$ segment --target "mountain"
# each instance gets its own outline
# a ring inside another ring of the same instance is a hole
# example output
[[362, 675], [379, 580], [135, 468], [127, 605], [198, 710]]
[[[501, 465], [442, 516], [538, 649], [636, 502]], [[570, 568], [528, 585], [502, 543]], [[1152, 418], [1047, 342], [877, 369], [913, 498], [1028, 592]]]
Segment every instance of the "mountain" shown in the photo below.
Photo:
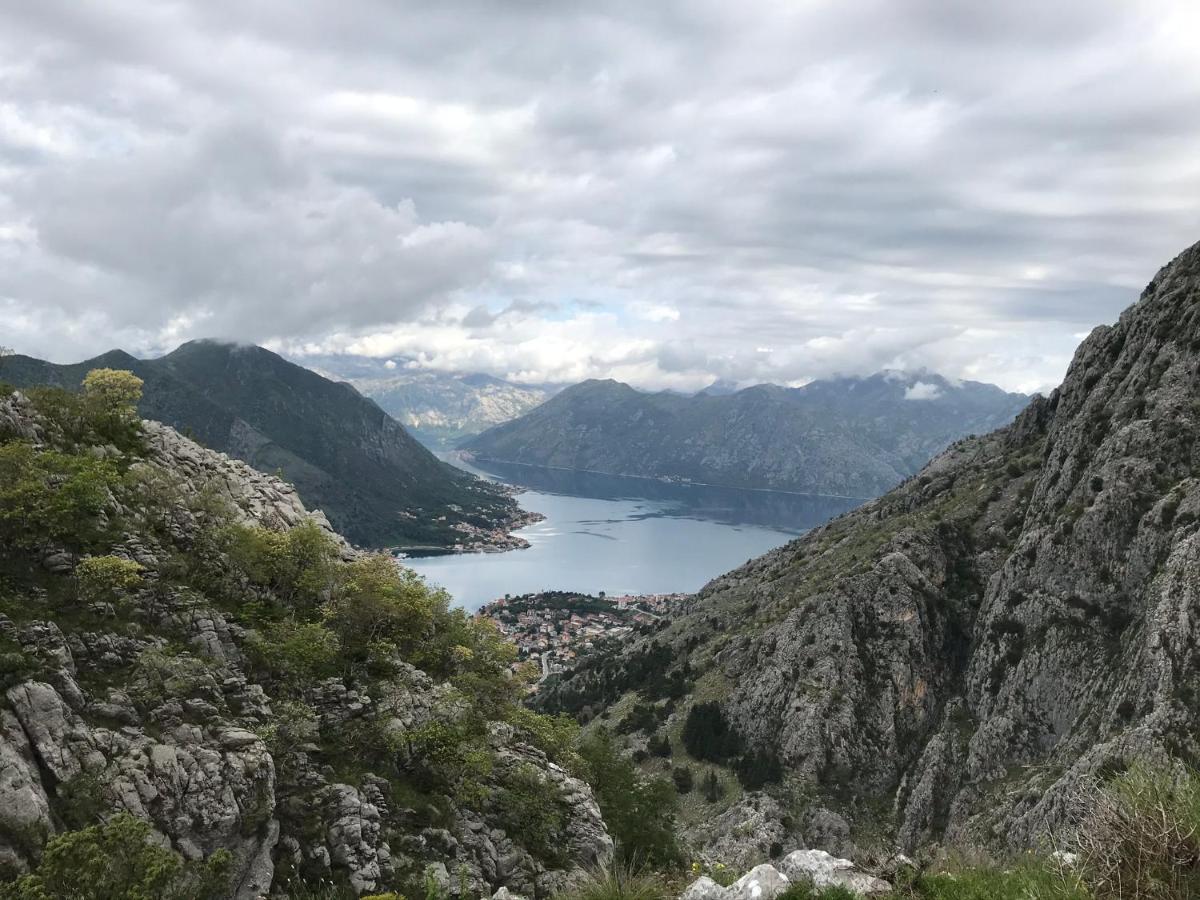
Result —
[[520, 385], [484, 374], [445, 373], [407, 368], [393, 360], [391, 369], [384, 361], [348, 355], [330, 355], [304, 358], [301, 362], [330, 377], [347, 380], [408, 429], [418, 440], [435, 449], [447, 449], [492, 426], [514, 419], [539, 405], [555, 392], [555, 386]]
[[[167, 426], [147, 421], [134, 438], [132, 408], [93, 416], [45, 395], [4, 392], [0, 405], [0, 897], [8, 898], [212, 898], [407, 896], [490, 897], [502, 885], [527, 897], [549, 897], [613, 858], [613, 844], [589, 786], [564, 768], [573, 764], [552, 723], [520, 707], [522, 688], [495, 633], [399, 568], [389, 556], [355, 552], [302, 504], [289, 484], [193, 442]], [[180, 369], [214, 350], [201, 346], [174, 360]], [[251, 350], [228, 364], [262, 366]], [[264, 404], [277, 403], [279, 387], [264, 383]]]
[[282, 472], [309, 506], [324, 510], [333, 524], [352, 541], [363, 546], [426, 545], [445, 547], [464, 541], [466, 533], [492, 535], [520, 515], [514, 501], [491, 485], [438, 460], [380, 408], [348, 384], [334, 382], [262, 348], [209, 341], [193, 341], [158, 359], [140, 360], [119, 350], [75, 365], [57, 365], [18, 355], [4, 359], [0, 379], [16, 386], [47, 384], [76, 389], [89, 369], [104, 367], [131, 370], [145, 381], [141, 415], [180, 429], [206, 445], [244, 460], [262, 472]]
[[1200, 243], [1165, 266], [1115, 325], [1096, 328], [1079, 348], [1061, 387], [1047, 398], [1036, 397], [1011, 425], [984, 436], [959, 440], [897, 489], [706, 585], [686, 612], [654, 633], [547, 682], [539, 696], [542, 708], [606, 717], [620, 733], [624, 711], [651, 704], [637, 719], [651, 739], [670, 738], [669, 765], [699, 764], [731, 789], [720, 806], [706, 806], [688, 822], [693, 842], [713, 859], [767, 854], [766, 840], [834, 850], [894, 844], [910, 849], [935, 843], [1005, 850], [1037, 847], [1058, 827], [1070, 828], [1093, 786], [1145, 759], [1165, 768], [1200, 761], [1200, 317]]
[[841, 378], [815, 382], [797, 389], [762, 384], [730, 394], [706, 391], [688, 397], [669, 392], [643, 393], [617, 381], [587, 381], [569, 388], [516, 420], [492, 428], [462, 445], [480, 459], [753, 488], [762, 488], [866, 498], [878, 495], [914, 472], [952, 441], [969, 433], [985, 432], [1011, 420], [1029, 399], [976, 381], [953, 383], [937, 375], [885, 373], [866, 378]]

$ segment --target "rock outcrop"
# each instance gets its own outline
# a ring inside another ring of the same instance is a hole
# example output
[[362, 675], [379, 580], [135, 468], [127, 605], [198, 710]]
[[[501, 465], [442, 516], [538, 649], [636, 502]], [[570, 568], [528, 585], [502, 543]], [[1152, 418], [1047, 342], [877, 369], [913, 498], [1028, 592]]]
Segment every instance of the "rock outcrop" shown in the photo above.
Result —
[[[437, 809], [407, 806], [393, 770], [375, 773], [354, 759], [350, 746], [340, 757], [327, 751], [377, 725], [398, 754], [419, 754], [406, 740], [423, 729], [455, 726], [463, 705], [455, 688], [396, 658], [371, 688], [337, 676], [309, 685], [301, 704], [281, 702], [247, 674], [248, 630], [196, 589], [170, 576], [176, 555], [215, 553], [199, 538], [208, 516], [283, 531], [313, 523], [347, 562], [360, 558], [319, 513], [308, 512], [290, 485], [186, 439], [169, 427], [147, 421], [143, 426], [143, 448], [125, 476], [138, 488], [110, 498], [101, 517], [119, 532], [111, 552], [143, 566], [144, 584], [113, 602], [76, 600], [69, 576], [78, 557], [55, 546], [29, 552], [27, 565], [44, 573], [13, 591], [6, 582], [0, 596], [0, 877], [28, 871], [36, 864], [46, 839], [123, 810], [150, 822], [161, 841], [192, 861], [225, 849], [231, 854], [230, 897], [248, 900], [283, 890], [291, 877], [346, 883], [356, 893], [381, 892], [433, 876], [450, 896], [488, 896], [504, 885], [529, 896], [543, 897], [581, 871], [611, 861], [613, 846], [588, 785], [560, 768], [509, 724], [490, 723], [485, 774], [474, 802], [433, 795]], [[488, 800], [518, 770], [566, 810], [552, 860], [528, 845]], [[24, 396], [15, 394], [0, 399], [0, 437], [40, 444], [50, 431]], [[245, 603], [279, 602], [260, 588], [245, 587]], [[138, 498], [158, 496], [152, 524]], [[14, 566], [24, 551], [10, 551], [7, 563]], [[295, 715], [308, 724], [296, 731]]]
[[[1069, 822], [1070, 800], [1082, 778], [1143, 758], [1163, 763], [1200, 758], [1200, 392], [1200, 250], [1197, 244], [1165, 267], [1117, 324], [1098, 328], [1082, 343], [1060, 389], [1034, 400], [1009, 428], [957, 442], [896, 490], [705, 586], [690, 612], [615, 658], [594, 660], [541, 693], [546, 708], [596, 709], [648, 684], [622, 675], [627, 660], [654, 658], [656, 682], [701, 684], [747, 752], [777, 761], [792, 788], [782, 791], [778, 827], [809, 847], [826, 838], [805, 832], [839, 817], [850, 824], [842, 852], [890, 841], [909, 848], [944, 841], [998, 848], [1030, 847]], [[692, 831], [702, 849], [729, 839], [712, 831], [720, 806]], [[674, 704], [673, 723], [687, 716], [687, 698]]]

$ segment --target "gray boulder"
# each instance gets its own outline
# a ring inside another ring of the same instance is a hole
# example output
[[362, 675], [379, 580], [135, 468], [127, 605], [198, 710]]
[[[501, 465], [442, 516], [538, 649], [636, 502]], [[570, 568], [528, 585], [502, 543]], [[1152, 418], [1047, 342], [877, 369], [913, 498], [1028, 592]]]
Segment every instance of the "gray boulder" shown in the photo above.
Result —
[[892, 889], [888, 882], [861, 871], [852, 861], [835, 857], [822, 850], [797, 850], [786, 856], [779, 867], [792, 881], [809, 881], [817, 888], [821, 889], [832, 886], [840, 886], [865, 896], [890, 893]]

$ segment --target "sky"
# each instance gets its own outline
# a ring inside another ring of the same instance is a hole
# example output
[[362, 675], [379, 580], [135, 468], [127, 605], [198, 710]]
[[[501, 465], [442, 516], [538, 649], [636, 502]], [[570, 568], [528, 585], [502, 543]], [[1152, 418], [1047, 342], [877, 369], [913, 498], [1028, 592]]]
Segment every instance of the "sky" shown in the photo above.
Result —
[[1077, 344], [1094, 325], [1112, 322], [1168, 259], [1200, 238], [1200, 5], [1191, 0], [1078, 0], [947, 3], [943, 0], [690, 0], [464, 2], [225, 0], [0, 0], [0, 345], [65, 363], [117, 347], [152, 356], [198, 336], [259, 343], [295, 356], [351, 352], [444, 371], [479, 371], [528, 383], [611, 376], [646, 388], [696, 389], [714, 380], [799, 384], [819, 377], [923, 368], [1030, 392], [1058, 384]]

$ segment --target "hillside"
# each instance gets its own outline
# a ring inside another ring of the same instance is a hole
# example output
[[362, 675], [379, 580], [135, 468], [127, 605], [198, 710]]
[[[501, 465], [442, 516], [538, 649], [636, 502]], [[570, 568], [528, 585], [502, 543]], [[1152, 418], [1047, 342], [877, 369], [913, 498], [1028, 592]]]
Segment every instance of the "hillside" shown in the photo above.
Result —
[[384, 361], [354, 356], [322, 356], [302, 359], [301, 363], [333, 378], [347, 381], [403, 425], [421, 442], [436, 449], [448, 449], [492, 426], [515, 419], [544, 402], [553, 392], [551, 388], [516, 384], [481, 373], [450, 373], [410, 369], [395, 364], [389, 369]]
[[865, 498], [876, 496], [912, 474], [952, 441], [967, 434], [985, 432], [1010, 421], [1029, 400], [1022, 395], [1008, 394], [993, 386], [970, 382], [954, 384], [934, 374], [902, 375], [891, 373], [864, 378], [818, 381], [796, 390], [764, 384], [730, 394], [709, 390], [690, 397], [668, 392], [647, 394], [615, 381], [588, 381], [565, 390], [525, 416], [487, 431], [462, 445], [478, 458], [624, 475], [676, 479], [746, 488], [761, 488]]
[[894, 844], [911, 849], [935, 842], [1003, 850], [1038, 846], [1057, 827], [1071, 826], [1078, 792], [1141, 759], [1163, 764], [1200, 762], [1200, 444], [1200, 244], [1165, 266], [1116, 325], [1099, 327], [1082, 343], [1059, 391], [1033, 401], [1014, 423], [994, 433], [957, 442], [896, 490], [705, 586], [689, 610], [656, 633], [547, 684], [540, 697], [543, 708], [620, 721], [632, 708], [646, 725], [630, 742], [670, 740], [669, 764], [693, 768], [697, 782], [711, 774], [720, 803], [694, 807], [688, 815], [690, 838], [724, 861], [765, 858], [770, 843], [851, 851]]
[[[143, 416], [174, 426], [209, 447], [242, 459], [260, 471], [284, 474], [307, 505], [323, 510], [337, 529], [355, 543], [366, 546], [419, 545], [451, 546], [464, 539], [463, 527], [494, 533], [515, 522], [519, 512], [513, 500], [492, 486], [438, 460], [380, 408], [347, 384], [333, 382], [261, 348], [196, 340], [159, 359], [139, 360], [118, 350], [76, 365], [60, 366], [21, 356], [5, 359], [0, 379], [16, 386], [50, 384], [75, 389], [89, 369], [108, 367], [133, 371], [146, 382], [139, 410]], [[488, 538], [503, 542], [502, 533]]]
[[[613, 845], [588, 785], [562, 767], [580, 768], [552, 724], [520, 707], [521, 680], [508, 674], [514, 651], [387, 557], [356, 553], [300, 502], [290, 485], [188, 440], [166, 425], [138, 422], [131, 408], [44, 393], [0, 397], [0, 896], [23, 900], [35, 897], [176, 898], [343, 897], [399, 890], [410, 896], [490, 896], [500, 885], [539, 898], [612, 857]], [[14, 886], [10, 879], [36, 868], [37, 874]]]

